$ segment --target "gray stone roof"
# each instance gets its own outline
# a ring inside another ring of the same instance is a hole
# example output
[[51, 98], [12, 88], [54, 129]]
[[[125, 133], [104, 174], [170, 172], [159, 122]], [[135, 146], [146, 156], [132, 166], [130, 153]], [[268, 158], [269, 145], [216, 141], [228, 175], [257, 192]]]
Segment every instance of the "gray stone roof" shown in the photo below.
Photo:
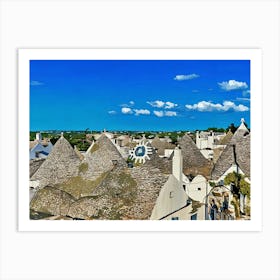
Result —
[[142, 165], [141, 167], [129, 168], [116, 167], [112, 170], [95, 190], [92, 195], [92, 196], [81, 198], [71, 205], [68, 216], [85, 219], [113, 219], [117, 220], [122, 219], [132, 219], [136, 220], [149, 219], [150, 216], [154, 207], [161, 188], [167, 180], [168, 176], [161, 173], [158, 168]]
[[160, 155], [164, 155], [165, 148], [166, 149], [174, 149], [175, 147], [175, 145], [168, 142], [164, 139], [162, 142], [158, 136], [156, 136], [151, 143], [151, 146], [155, 148], [156, 150], [157, 148], [157, 153]]
[[197, 174], [204, 175], [205, 177], [209, 177], [211, 170], [212, 166], [211, 162], [204, 157], [199, 150], [191, 138], [186, 134], [180, 139], [180, 140], [178, 144], [182, 151], [183, 161], [183, 172], [186, 176], [191, 174], [194, 176], [199, 175]]
[[[151, 160], [147, 160], [144, 165], [148, 167], [155, 167], [159, 169], [161, 173], [167, 174], [171, 174], [172, 172], [172, 157], [168, 158], [159, 157], [158, 152], [157, 154], [154, 150], [153, 153], [153, 154], [149, 156]], [[173, 156], [173, 153], [172, 154]]]
[[34, 159], [30, 160], [29, 165], [29, 177], [31, 178], [39, 168], [45, 160], [45, 158], [40, 158], [38, 159]]
[[53, 148], [50, 154], [31, 178], [33, 180], [40, 180], [40, 186], [43, 186], [61, 183], [74, 176], [78, 176], [78, 168], [81, 162], [79, 158], [74, 150], [68, 141], [62, 136], [56, 143]]
[[231, 130], [229, 130], [225, 136], [219, 141], [219, 145], [225, 145], [229, 144], [233, 136], [233, 134]]
[[87, 170], [81, 174], [84, 178], [91, 179], [95, 179], [102, 174], [110, 170], [114, 167], [113, 161], [116, 161], [118, 165], [123, 166], [127, 166], [125, 161], [116, 147], [106, 135], [102, 134], [98, 139], [93, 146], [91, 146], [89, 151], [86, 153], [84, 161], [88, 164]]
[[53, 215], [61, 215], [65, 216], [69, 214], [68, 213], [70, 206], [75, 200], [71, 195], [66, 192], [63, 191], [51, 186], [47, 186], [37, 191], [30, 203], [30, 209], [38, 212], [47, 213]]
[[245, 174], [246, 176], [250, 177], [250, 134], [247, 128], [242, 124], [236, 131], [233, 136], [230, 142], [224, 150], [217, 161], [213, 168], [211, 176], [213, 180], [217, 180], [235, 163], [234, 158], [234, 150], [233, 145], [235, 145], [236, 159], [238, 165]]

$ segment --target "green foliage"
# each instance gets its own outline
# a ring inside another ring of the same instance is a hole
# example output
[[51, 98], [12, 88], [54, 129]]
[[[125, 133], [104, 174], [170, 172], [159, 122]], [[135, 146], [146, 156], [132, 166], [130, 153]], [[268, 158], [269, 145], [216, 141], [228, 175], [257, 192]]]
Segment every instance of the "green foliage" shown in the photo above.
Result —
[[244, 195], [248, 195], [246, 196], [250, 197], [250, 184], [243, 179], [241, 179], [240, 184], [240, 192]]
[[208, 131], [219, 132], [223, 132], [227, 131], [223, 128], [210, 127], [206, 130]]
[[52, 137], [50, 140], [50, 142], [53, 144], [51, 145], [55, 145], [55, 144], [58, 140], [60, 137]]
[[91, 145], [87, 142], [78, 142], [80, 143], [76, 144], [77, 149], [80, 151], [87, 151], [87, 150], [90, 146]]
[[36, 132], [30, 132], [30, 136], [29, 139], [30, 141], [34, 141], [36, 137]]
[[235, 126], [234, 123], [232, 123], [227, 127], [226, 131], [232, 130], [230, 131], [233, 133], [239, 128]]
[[232, 172], [227, 175], [224, 180], [225, 185], [230, 185], [232, 182], [238, 189], [239, 187], [239, 192], [243, 194], [244, 195], [248, 195], [250, 198], [250, 184], [247, 182], [246, 181], [243, 175], [239, 174], [235, 173], [237, 172]]
[[216, 183], [211, 181], [209, 181], [209, 185], [212, 187], [215, 187], [216, 185]]

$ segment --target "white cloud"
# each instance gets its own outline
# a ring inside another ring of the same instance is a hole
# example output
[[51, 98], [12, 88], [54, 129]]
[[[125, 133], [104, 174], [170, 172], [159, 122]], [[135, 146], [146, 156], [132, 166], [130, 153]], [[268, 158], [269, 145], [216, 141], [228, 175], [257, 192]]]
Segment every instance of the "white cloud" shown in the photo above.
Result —
[[165, 108], [167, 109], [171, 109], [177, 106], [177, 104], [167, 101], [165, 104]]
[[134, 101], [130, 101], [127, 103], [122, 104], [119, 106], [124, 107], [129, 107], [127, 108], [132, 107], [136, 104], [135, 103]]
[[173, 116], [177, 116], [177, 112], [173, 111], [165, 111], [165, 116], [172, 117]]
[[236, 90], [241, 89], [246, 89], [248, 88], [248, 84], [247, 86], [246, 82], [241, 82], [234, 80], [228, 80], [230, 81], [225, 81], [217, 84], [221, 87], [220, 88], [226, 91]]
[[250, 98], [236, 98], [236, 100], [243, 101], [250, 101]]
[[132, 114], [133, 113], [132, 109], [127, 107], [123, 107], [121, 110], [122, 113], [125, 114]]
[[186, 75], [176, 75], [174, 78], [174, 80], [181, 81], [185, 80], [189, 80], [194, 79], [199, 77], [199, 75], [195, 74], [188, 74]]
[[118, 113], [116, 111], [112, 110], [107, 112], [109, 113], [107, 114], [113, 114], [111, 115]]
[[164, 114], [163, 111], [153, 111], [154, 114], [158, 117], [163, 117]]
[[202, 112], [206, 112], [219, 111], [224, 112], [230, 110], [232, 110], [240, 112], [248, 111], [249, 109], [248, 107], [241, 104], [237, 105], [233, 102], [229, 101], [224, 101], [223, 104], [216, 103], [216, 104], [211, 102], [205, 101], [201, 101], [196, 104], [190, 105], [189, 104], [185, 105], [186, 108], [190, 110], [196, 110]]
[[141, 115], [150, 115], [150, 111], [146, 109], [134, 109], [135, 114], [136, 116]]
[[153, 111], [154, 115], [158, 116], [156, 117], [161, 117], [165, 116], [170, 117], [177, 116], [177, 113], [173, 111]]
[[157, 100], [155, 101], [148, 101], [147, 103], [153, 107], [161, 108], [164, 107], [165, 103], [165, 102]]
[[175, 106], [179, 106], [177, 104], [169, 101], [165, 102], [163, 101], [157, 100], [155, 101], [148, 101], [147, 103], [153, 107], [160, 108], [171, 109], [177, 107]]
[[33, 80], [30, 82], [31, 87], [32, 86], [38, 86], [43, 85], [45, 84], [39, 81]]

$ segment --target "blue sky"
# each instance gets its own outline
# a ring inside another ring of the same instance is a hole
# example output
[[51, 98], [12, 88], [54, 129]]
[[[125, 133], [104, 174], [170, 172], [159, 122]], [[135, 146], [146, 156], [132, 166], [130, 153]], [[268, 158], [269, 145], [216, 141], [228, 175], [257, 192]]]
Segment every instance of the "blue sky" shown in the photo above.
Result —
[[250, 127], [250, 61], [246, 60], [82, 60], [31, 60], [30, 65], [30, 130], [34, 131], [51, 130], [83, 130], [87, 128], [94, 130], [152, 130], [166, 131], [206, 129], [210, 127], [227, 127], [231, 122], [238, 126], [242, 117]]

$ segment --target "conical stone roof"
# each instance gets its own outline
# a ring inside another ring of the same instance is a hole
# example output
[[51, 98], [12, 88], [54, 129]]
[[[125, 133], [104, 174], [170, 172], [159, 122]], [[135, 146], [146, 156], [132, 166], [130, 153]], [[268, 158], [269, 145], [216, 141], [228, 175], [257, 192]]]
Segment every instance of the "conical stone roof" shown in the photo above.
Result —
[[106, 135], [102, 134], [95, 143], [95, 144], [91, 146], [85, 155], [85, 158], [83, 162], [87, 163], [87, 169], [80, 175], [87, 179], [91, 179], [93, 180], [104, 173], [110, 170], [114, 167], [114, 162], [119, 166], [125, 167], [126, 163], [125, 161], [116, 147]]
[[172, 158], [167, 158], [159, 157], [158, 152], [157, 154], [155, 150], [153, 150], [153, 152], [150, 156], [149, 154], [150, 160], [146, 160], [146, 161], [144, 164], [145, 166], [150, 167], [154, 167], [158, 168], [161, 172], [165, 174], [169, 174], [172, 173]]
[[115, 167], [112, 171], [108, 173], [105, 179], [97, 186], [92, 195], [92, 196], [81, 198], [71, 205], [68, 215], [72, 217], [84, 219], [95, 219], [116, 220], [131, 219], [136, 220], [149, 219], [151, 215], [161, 188], [167, 180], [169, 175], [162, 174], [158, 168], [144, 165], [140, 166], [142, 167], [128, 168]]
[[164, 155], [165, 149], [174, 149], [175, 147], [176, 146], [170, 143], [165, 140], [161, 141], [159, 137], [157, 136], [156, 136], [151, 143], [151, 146], [155, 148], [156, 150], [157, 148], [157, 153], [160, 155]]
[[220, 140], [219, 145], [225, 145], [229, 144], [233, 136], [233, 134], [231, 130], [229, 130], [224, 137]]
[[236, 131], [233, 136], [230, 142], [224, 150], [219, 158], [212, 171], [212, 176], [211, 176], [213, 180], [218, 180], [231, 166], [235, 164], [234, 151], [235, 149], [236, 156], [236, 160], [238, 165], [245, 174], [246, 176], [250, 177], [250, 134], [243, 122], [240, 126]]
[[62, 136], [55, 144], [51, 152], [46, 159], [42, 164], [39, 169], [35, 172], [31, 179], [40, 181], [40, 188], [50, 184], [51, 185], [61, 183], [74, 176], [78, 176], [78, 168], [81, 162], [79, 158], [74, 150], [68, 141]]
[[179, 142], [178, 144], [182, 151], [183, 161], [183, 172], [186, 176], [191, 174], [194, 176], [201, 174], [199, 175], [204, 175], [205, 177], [209, 177], [211, 170], [212, 166], [211, 162], [206, 159], [199, 150], [191, 138], [190, 138], [186, 133]]
[[36, 211], [43, 213], [47, 213], [53, 215], [60, 215], [64, 216], [68, 215], [68, 213], [70, 206], [76, 200], [71, 195], [66, 192], [63, 191], [51, 186], [47, 186], [37, 191], [32, 200], [31, 199], [30, 208], [31, 210]]

